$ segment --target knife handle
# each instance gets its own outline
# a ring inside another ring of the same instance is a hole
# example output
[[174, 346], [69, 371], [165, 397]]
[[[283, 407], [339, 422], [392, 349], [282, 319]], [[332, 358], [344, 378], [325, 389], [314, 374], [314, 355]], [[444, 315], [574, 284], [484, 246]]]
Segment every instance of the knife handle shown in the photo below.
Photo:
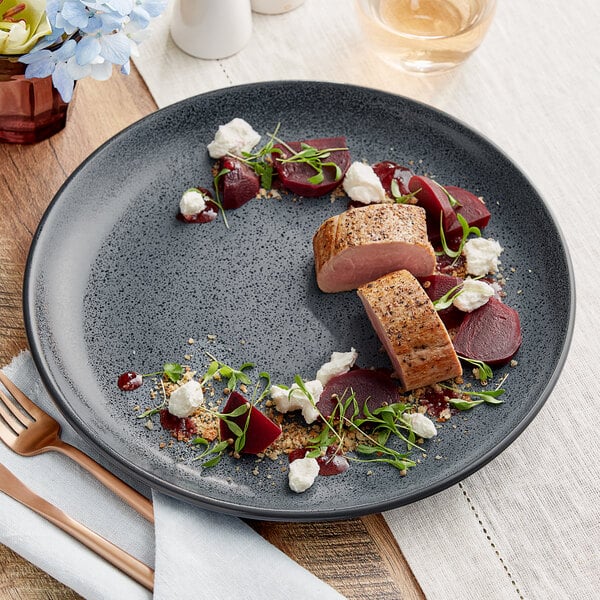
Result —
[[0, 489], [15, 499], [52, 523], [70, 535], [150, 591], [154, 588], [154, 571], [142, 562], [117, 546], [72, 518], [58, 508], [34, 493], [28, 488], [6, 468], [0, 465], [0, 473], [2, 477]]

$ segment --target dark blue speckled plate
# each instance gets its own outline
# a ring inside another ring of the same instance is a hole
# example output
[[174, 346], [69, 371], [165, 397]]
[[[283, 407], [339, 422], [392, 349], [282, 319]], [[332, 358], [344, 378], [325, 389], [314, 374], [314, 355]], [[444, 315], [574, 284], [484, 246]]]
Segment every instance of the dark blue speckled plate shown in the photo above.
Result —
[[[24, 294], [25, 317], [31, 349], [44, 382], [71, 424], [104, 452], [109, 462], [126, 469], [132, 476], [164, 492], [210, 509], [247, 517], [276, 520], [330, 520], [378, 512], [418, 500], [449, 487], [483, 466], [514, 441], [539, 411], [553, 387], [566, 357], [574, 315], [573, 275], [562, 236], [547, 207], [521, 171], [490, 142], [447, 115], [412, 100], [368, 89], [316, 82], [273, 82], [225, 89], [195, 97], [156, 112], [115, 136], [81, 165], [55, 197], [36, 234], [28, 262]], [[273, 382], [290, 383], [297, 372], [309, 380], [333, 351], [359, 350], [361, 367], [389, 365], [354, 292], [325, 296], [315, 286], [311, 239], [320, 222], [345, 208], [345, 200], [284, 198], [252, 202], [229, 214], [230, 230], [220, 220], [204, 225], [184, 225], [175, 218], [181, 192], [192, 186], [211, 187], [211, 164], [205, 148], [219, 125], [236, 116], [243, 117], [263, 134], [281, 122], [280, 136], [291, 139], [345, 135], [354, 160], [411, 162], [418, 173], [431, 173], [442, 183], [463, 186], [486, 197], [494, 216], [485, 235], [499, 239], [505, 249], [502, 260], [507, 278], [507, 301], [521, 313], [524, 340], [517, 369], [509, 369], [504, 406], [481, 406], [444, 424], [438, 437], [426, 443], [427, 457], [404, 478], [391, 467], [355, 464], [343, 475], [319, 479], [304, 495], [290, 492], [282, 462], [224, 459], [216, 468], [203, 470], [192, 459], [198, 452], [184, 444], [159, 450], [159, 441], [167, 439], [160, 426], [149, 431], [135, 416], [134, 405], [151, 406], [147, 385], [127, 395], [116, 388], [116, 375], [130, 368], [147, 374], [192, 352], [191, 363], [201, 369], [207, 362], [205, 350], [234, 366], [249, 360], [272, 374]]]

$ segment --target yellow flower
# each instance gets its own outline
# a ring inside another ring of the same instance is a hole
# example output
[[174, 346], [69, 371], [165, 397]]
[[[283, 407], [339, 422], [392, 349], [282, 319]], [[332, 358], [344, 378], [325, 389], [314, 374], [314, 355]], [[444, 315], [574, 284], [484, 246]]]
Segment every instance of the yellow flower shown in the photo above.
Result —
[[39, 39], [51, 33], [51, 27], [46, 14], [46, 0], [0, 0], [0, 54], [18, 55], [28, 53]]

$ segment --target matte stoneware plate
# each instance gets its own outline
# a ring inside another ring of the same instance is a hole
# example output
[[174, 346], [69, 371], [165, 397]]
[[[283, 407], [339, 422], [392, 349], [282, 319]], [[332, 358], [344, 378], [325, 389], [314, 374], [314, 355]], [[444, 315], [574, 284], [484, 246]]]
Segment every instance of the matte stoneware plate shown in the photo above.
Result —
[[[30, 346], [44, 382], [70, 424], [102, 450], [109, 462], [161, 491], [209, 509], [252, 518], [276, 520], [332, 520], [381, 511], [416, 501], [442, 490], [479, 469], [514, 441], [539, 411], [556, 382], [570, 342], [574, 309], [573, 273], [561, 233], [544, 202], [520, 170], [490, 142], [444, 113], [405, 98], [364, 88], [325, 83], [288, 81], [247, 85], [207, 93], [162, 109], [119, 133], [88, 158], [65, 183], [44, 215], [30, 251], [23, 300]], [[486, 198], [493, 215], [485, 236], [497, 238], [505, 249], [501, 260], [507, 279], [507, 302], [521, 314], [524, 342], [518, 355], [519, 367], [500, 370], [497, 375], [509, 372], [503, 406], [482, 406], [453, 418], [424, 449], [428, 456], [404, 478], [391, 466], [354, 463], [344, 475], [319, 478], [311, 489], [300, 495], [288, 490], [285, 461], [225, 458], [213, 469], [203, 469], [193, 459], [199, 450], [181, 443], [161, 450], [160, 442], [170, 439], [159, 425], [150, 430], [136, 416], [135, 406], [152, 406], [148, 384], [129, 394], [117, 389], [116, 377], [127, 369], [149, 374], [191, 352], [190, 364], [201, 370], [209, 364], [206, 351], [234, 367], [249, 360], [272, 375], [272, 382], [291, 384], [296, 373], [310, 380], [333, 351], [358, 350], [360, 367], [390, 366], [355, 293], [323, 294], [316, 288], [311, 240], [322, 220], [345, 209], [346, 198], [302, 199], [286, 195], [279, 200], [255, 200], [228, 214], [229, 230], [220, 218], [210, 224], [190, 225], [176, 219], [180, 195], [191, 186], [212, 187], [211, 162], [206, 149], [219, 125], [237, 116], [246, 119], [264, 138], [280, 123], [279, 135], [288, 140], [345, 135], [353, 159], [372, 163], [386, 159], [413, 165], [416, 172], [433, 174], [440, 183], [462, 186]]]

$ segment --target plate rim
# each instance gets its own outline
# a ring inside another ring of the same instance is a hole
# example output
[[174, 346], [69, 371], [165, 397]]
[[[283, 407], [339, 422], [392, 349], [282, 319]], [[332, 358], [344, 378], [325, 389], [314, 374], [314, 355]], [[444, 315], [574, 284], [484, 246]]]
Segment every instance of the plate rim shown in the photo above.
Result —
[[[531, 180], [517, 164], [497, 144], [468, 124], [444, 111], [423, 102], [401, 95], [365, 86], [309, 80], [283, 80], [251, 83], [216, 89], [184, 99], [148, 114], [115, 134], [87, 156], [67, 178], [57, 191], [44, 212], [32, 239], [25, 266], [22, 301], [25, 329], [34, 362], [44, 385], [54, 403], [66, 421], [112, 465], [118, 470], [123, 470], [137, 482], [206, 509], [244, 518], [274, 521], [293, 521], [297, 522], [330, 521], [357, 517], [381, 512], [420, 501], [451, 487], [473, 474], [498, 456], [512, 444], [532, 422], [547, 400], [561, 374], [571, 346], [576, 314], [576, 291], [573, 265], [564, 234], [552, 210]], [[557, 234], [567, 270], [569, 293], [568, 318], [561, 350], [552, 374], [534, 403], [511, 433], [468, 465], [430, 485], [424, 486], [405, 499], [391, 499], [345, 509], [342, 513], [334, 508], [326, 510], [297, 510], [242, 506], [238, 503], [200, 497], [196, 494], [139, 467], [102, 441], [88, 434], [82, 420], [73, 412], [56, 383], [43, 352], [43, 345], [36, 327], [34, 292], [36, 282], [33, 277], [38, 246], [46, 223], [65, 191], [82, 170], [109, 146], [146, 122], [161, 118], [179, 107], [226, 93], [237, 93], [247, 89], [282, 87], [296, 88], [300, 86], [316, 86], [347, 91], [356, 90], [410, 104], [452, 122], [484, 142], [505, 159], [521, 176], [540, 200]]]

